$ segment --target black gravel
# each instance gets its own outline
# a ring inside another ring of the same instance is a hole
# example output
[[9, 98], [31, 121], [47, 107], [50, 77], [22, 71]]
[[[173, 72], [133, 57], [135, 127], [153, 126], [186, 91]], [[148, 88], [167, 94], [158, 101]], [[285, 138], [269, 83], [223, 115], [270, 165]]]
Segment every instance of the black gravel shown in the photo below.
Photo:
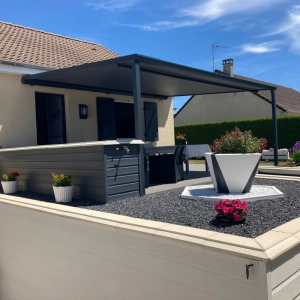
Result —
[[[300, 182], [283, 180], [255, 179], [254, 184], [275, 186], [286, 195], [284, 198], [270, 200], [266, 199], [248, 204], [250, 211], [245, 222], [240, 224], [228, 224], [215, 220], [214, 204], [207, 201], [198, 201], [181, 199], [180, 196], [184, 188], [175, 189], [139, 197], [130, 198], [103, 205], [91, 201], [75, 200], [69, 203], [60, 205], [66, 205], [127, 216], [146, 219], [187, 226], [241, 236], [254, 238], [276, 227], [300, 216]], [[19, 192], [13, 195], [48, 202], [55, 202], [54, 196], [40, 194], [29, 192]]]

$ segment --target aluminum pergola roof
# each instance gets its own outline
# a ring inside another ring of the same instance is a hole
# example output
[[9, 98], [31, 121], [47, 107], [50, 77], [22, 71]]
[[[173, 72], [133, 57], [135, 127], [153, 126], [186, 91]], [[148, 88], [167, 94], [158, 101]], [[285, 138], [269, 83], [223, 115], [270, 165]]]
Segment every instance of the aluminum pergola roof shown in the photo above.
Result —
[[137, 54], [121, 57], [88, 64], [31, 75], [22, 76], [22, 84], [56, 87], [70, 89], [92, 91], [110, 94], [132, 95], [134, 99], [135, 123], [136, 138], [143, 140], [142, 123], [142, 115], [141, 96], [164, 100], [169, 97], [191, 95], [217, 94], [248, 91], [255, 92], [262, 90], [270, 90], [272, 99], [273, 138], [274, 158], [274, 165], [278, 165], [278, 144], [276, 110], [276, 98], [275, 93], [276, 87], [231, 77], [185, 66]]
[[272, 90], [276, 89], [275, 87], [239, 79], [177, 64], [137, 54], [121, 57], [88, 64], [31, 75], [23, 76], [22, 83], [33, 85], [47, 86], [101, 92], [114, 94], [133, 95], [133, 75], [132, 68], [133, 62], [139, 62], [140, 68], [140, 74], [141, 92], [142, 96], [147, 97], [162, 99], [175, 96], [212, 94], [238, 92], [250, 91], [255, 92], [261, 90]]

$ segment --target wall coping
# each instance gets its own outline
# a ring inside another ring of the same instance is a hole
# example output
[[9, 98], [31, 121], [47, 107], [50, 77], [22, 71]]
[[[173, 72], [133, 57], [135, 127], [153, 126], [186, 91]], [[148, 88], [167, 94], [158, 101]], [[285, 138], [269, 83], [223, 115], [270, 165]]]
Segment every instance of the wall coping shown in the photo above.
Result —
[[54, 203], [49, 203], [10, 195], [0, 194], [0, 203], [17, 206], [60, 216], [99, 224], [142, 234], [149, 235], [154, 239], [164, 238], [171, 241], [174, 240], [197, 247], [218, 251], [262, 261], [268, 261], [276, 258], [296, 246], [300, 244], [300, 218], [295, 219], [265, 233], [255, 238], [248, 238], [206, 230], [161, 222], [135, 218], [114, 214], [73, 207], [66, 206]]
[[9, 152], [13, 151], [30, 150], [51, 149], [67, 148], [76, 147], [86, 147], [90, 146], [109, 145], [130, 144], [148, 144], [148, 142], [145, 142], [141, 140], [133, 139], [119, 139], [117, 140], [110, 140], [100, 141], [82, 142], [76, 143], [56, 144], [52, 145], [32, 146], [22, 147], [8, 148], [0, 149], [0, 152]]

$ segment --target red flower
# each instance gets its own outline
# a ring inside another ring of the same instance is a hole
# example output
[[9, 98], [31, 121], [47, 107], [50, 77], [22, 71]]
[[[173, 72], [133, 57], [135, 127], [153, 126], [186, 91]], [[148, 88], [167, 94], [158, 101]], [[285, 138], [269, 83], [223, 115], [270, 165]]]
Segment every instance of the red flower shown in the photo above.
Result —
[[12, 172], [12, 176], [15, 177], [19, 177], [19, 173], [17, 172]]

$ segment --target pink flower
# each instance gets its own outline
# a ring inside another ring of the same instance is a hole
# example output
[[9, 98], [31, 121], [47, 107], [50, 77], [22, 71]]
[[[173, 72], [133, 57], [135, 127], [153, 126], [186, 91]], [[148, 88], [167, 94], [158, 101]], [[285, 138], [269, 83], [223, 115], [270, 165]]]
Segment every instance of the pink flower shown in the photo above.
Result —
[[222, 210], [222, 205], [220, 203], [216, 203], [214, 208], [215, 208], [216, 211], [218, 211]]
[[233, 219], [235, 220], [239, 220], [240, 219], [240, 215], [235, 213], [233, 215]]
[[224, 204], [226, 205], [230, 205], [231, 201], [230, 203], [230, 200], [226, 199], [225, 201], [224, 199]]
[[240, 204], [235, 204], [235, 209], [239, 210], [243, 208], [242, 207]]
[[222, 211], [224, 215], [225, 214], [228, 214], [228, 208], [226, 207], [224, 207]]
[[234, 209], [233, 207], [228, 207], [227, 211], [229, 212], [227, 213], [233, 213]]

